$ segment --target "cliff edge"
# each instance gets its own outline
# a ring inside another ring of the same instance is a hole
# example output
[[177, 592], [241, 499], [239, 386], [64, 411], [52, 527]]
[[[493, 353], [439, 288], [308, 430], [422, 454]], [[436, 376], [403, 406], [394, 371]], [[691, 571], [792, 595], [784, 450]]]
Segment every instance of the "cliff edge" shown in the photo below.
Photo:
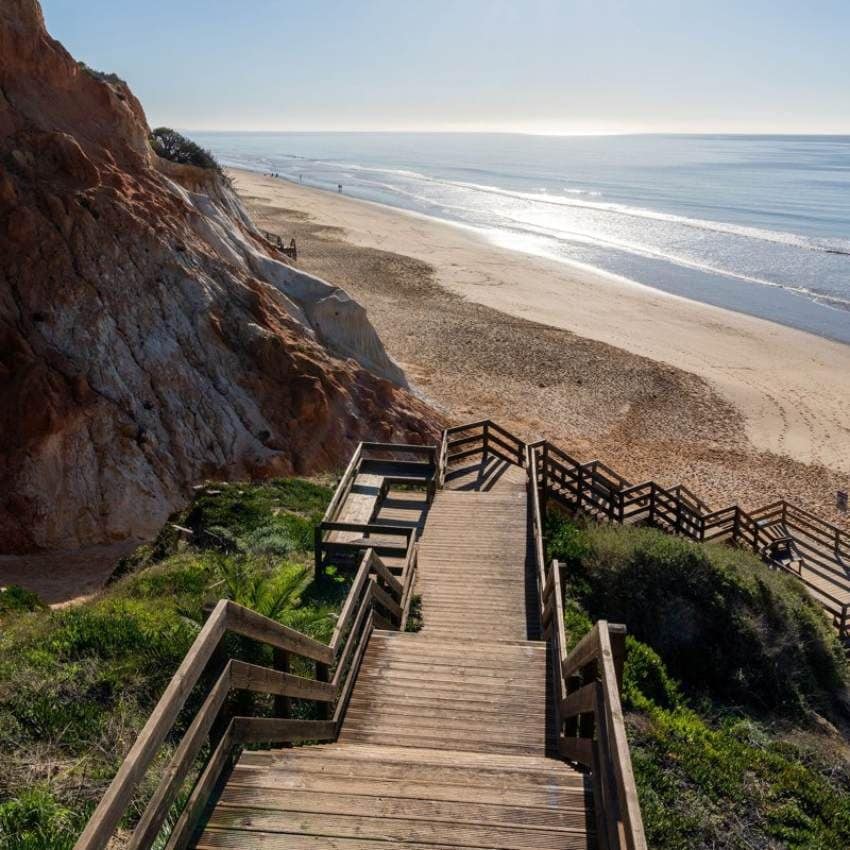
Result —
[[6, 0], [0, 8], [0, 317], [0, 552], [24, 552], [39, 548], [65, 548], [147, 535], [186, 499], [192, 484], [202, 479], [304, 474], [341, 465], [359, 439], [434, 440], [434, 412], [406, 391], [403, 372], [389, 358], [362, 307], [340, 289], [295, 269], [260, 235], [220, 172], [168, 162], [153, 154], [144, 110], [122, 80], [88, 71], [48, 34], [36, 0]]

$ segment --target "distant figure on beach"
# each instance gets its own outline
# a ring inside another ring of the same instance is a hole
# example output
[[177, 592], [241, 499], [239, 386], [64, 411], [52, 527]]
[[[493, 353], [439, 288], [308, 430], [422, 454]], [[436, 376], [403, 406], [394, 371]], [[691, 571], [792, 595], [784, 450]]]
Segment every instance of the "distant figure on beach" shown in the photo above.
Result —
[[338, 192], [341, 193], [342, 191], [342, 184], [338, 184]]

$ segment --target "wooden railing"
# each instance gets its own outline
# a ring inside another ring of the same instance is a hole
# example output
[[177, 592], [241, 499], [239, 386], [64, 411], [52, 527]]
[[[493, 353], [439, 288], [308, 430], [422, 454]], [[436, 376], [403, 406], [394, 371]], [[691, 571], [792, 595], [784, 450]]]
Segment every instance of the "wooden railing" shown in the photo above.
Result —
[[[362, 442], [358, 446], [340, 480], [321, 522], [314, 529], [314, 544], [316, 575], [321, 574], [329, 561], [356, 559], [366, 549], [373, 549], [380, 557], [397, 559], [402, 566], [391, 565], [406, 591], [404, 603], [409, 607], [416, 564], [416, 530], [410, 527], [382, 523], [375, 520], [391, 487], [398, 486], [420, 486], [425, 490], [427, 503], [432, 501], [437, 485], [439, 462], [436, 446]], [[372, 496], [371, 514], [366, 522], [343, 522], [340, 517], [360, 472], [368, 469], [368, 462], [379, 463], [383, 461], [402, 467], [402, 474], [381, 474], [381, 483]], [[411, 471], [422, 473], [423, 467], [428, 474], [415, 476], [404, 474], [404, 464], [410, 464]], [[411, 455], [420, 460], [406, 460]]]
[[625, 627], [599, 621], [571, 652], [567, 652], [567, 638], [564, 619], [563, 580], [559, 563], [553, 560], [547, 569], [545, 562], [540, 488], [535, 453], [545, 448], [544, 442], [527, 446], [533, 540], [541, 621], [544, 638], [549, 642], [552, 669], [553, 702], [559, 754], [590, 769], [593, 781], [597, 834], [601, 848], [608, 850], [647, 850], [620, 700], [625, 644]]
[[297, 260], [297, 249], [295, 239], [291, 238], [288, 246], [284, 244], [283, 238], [279, 235], [264, 230], [261, 231], [266, 239], [270, 242], [281, 252], [294, 260]]
[[[210, 754], [166, 842], [166, 850], [183, 850], [189, 842], [213, 788], [239, 748], [256, 743], [282, 744], [303, 741], [333, 741], [337, 736], [365, 648], [373, 628], [399, 629], [406, 620], [405, 585], [388, 570], [371, 548], [364, 553], [339, 616], [330, 643], [325, 644], [228, 600], [221, 600], [213, 610], [166, 689], [77, 842], [74, 850], [101, 850], [107, 846], [187, 700], [229, 631], [273, 648], [274, 668], [232, 659], [227, 661], [177, 746], [129, 841], [130, 850], [148, 850], [157, 838], [206, 741], [211, 740]], [[227, 696], [234, 690], [245, 690], [274, 696], [275, 717], [223, 717]], [[291, 719], [289, 701], [293, 698], [317, 704], [320, 720]], [[290, 665], [295, 658], [315, 667], [314, 678], [291, 674]], [[215, 727], [225, 728], [217, 742], [210, 738]]]
[[[322, 522], [331, 522], [337, 520], [342, 509], [365, 462], [370, 461], [390, 460], [401, 462], [399, 456], [410, 455], [424, 458], [436, 468], [437, 464], [437, 448], [432, 445], [421, 445], [390, 444], [370, 442], [362, 442], [358, 445], [336, 487], [334, 494], [323, 515]], [[433, 496], [433, 488], [428, 488], [429, 498]]]
[[[573, 513], [584, 513], [595, 519], [618, 523], [645, 523], [699, 542], [723, 541], [752, 550], [773, 567], [790, 572], [810, 588], [818, 601], [831, 616], [841, 638], [850, 638], [850, 605], [811, 577], [810, 573], [850, 588], [850, 534], [783, 499], [749, 513], [736, 504], [712, 512], [706, 503], [682, 485], [666, 488], [653, 481], [633, 484], [599, 461], [580, 462], [548, 442], [535, 443], [529, 462], [534, 462], [543, 510], [550, 499]], [[770, 548], [778, 534], [790, 539], [800, 554], [799, 561], [792, 562], [774, 557]]]
[[445, 467], [449, 464], [480, 455], [491, 455], [513, 464], [525, 466], [525, 443], [514, 435], [491, 420], [482, 420], [477, 422], [450, 428], [444, 431], [445, 457]]

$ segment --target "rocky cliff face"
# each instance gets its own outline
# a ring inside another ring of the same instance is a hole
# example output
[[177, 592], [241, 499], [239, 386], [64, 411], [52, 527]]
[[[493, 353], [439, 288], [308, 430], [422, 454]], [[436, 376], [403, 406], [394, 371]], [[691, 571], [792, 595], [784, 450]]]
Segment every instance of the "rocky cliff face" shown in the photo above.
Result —
[[36, 0], [3, 0], [0, 11], [0, 551], [25, 551], [39, 547], [63, 548], [147, 534], [184, 500], [192, 484], [202, 478], [304, 473], [338, 466], [361, 438], [433, 440], [433, 413], [404, 389], [404, 376], [384, 351], [362, 308], [341, 290], [288, 266], [258, 234], [225, 180], [215, 172], [164, 162], [151, 152], [143, 109], [124, 83], [97, 77], [83, 68], [47, 33]]

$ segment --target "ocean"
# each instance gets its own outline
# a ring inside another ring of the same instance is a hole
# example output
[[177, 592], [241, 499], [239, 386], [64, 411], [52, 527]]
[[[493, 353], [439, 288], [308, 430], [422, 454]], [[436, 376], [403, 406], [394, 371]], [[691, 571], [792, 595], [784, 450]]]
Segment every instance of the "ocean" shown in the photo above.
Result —
[[850, 344], [850, 136], [648, 135], [561, 137], [512, 134], [384, 133], [189, 133], [193, 139], [213, 152], [223, 164], [278, 175], [283, 179], [349, 195], [472, 227], [497, 244], [570, 264], [588, 267], [687, 298], [764, 318]]

